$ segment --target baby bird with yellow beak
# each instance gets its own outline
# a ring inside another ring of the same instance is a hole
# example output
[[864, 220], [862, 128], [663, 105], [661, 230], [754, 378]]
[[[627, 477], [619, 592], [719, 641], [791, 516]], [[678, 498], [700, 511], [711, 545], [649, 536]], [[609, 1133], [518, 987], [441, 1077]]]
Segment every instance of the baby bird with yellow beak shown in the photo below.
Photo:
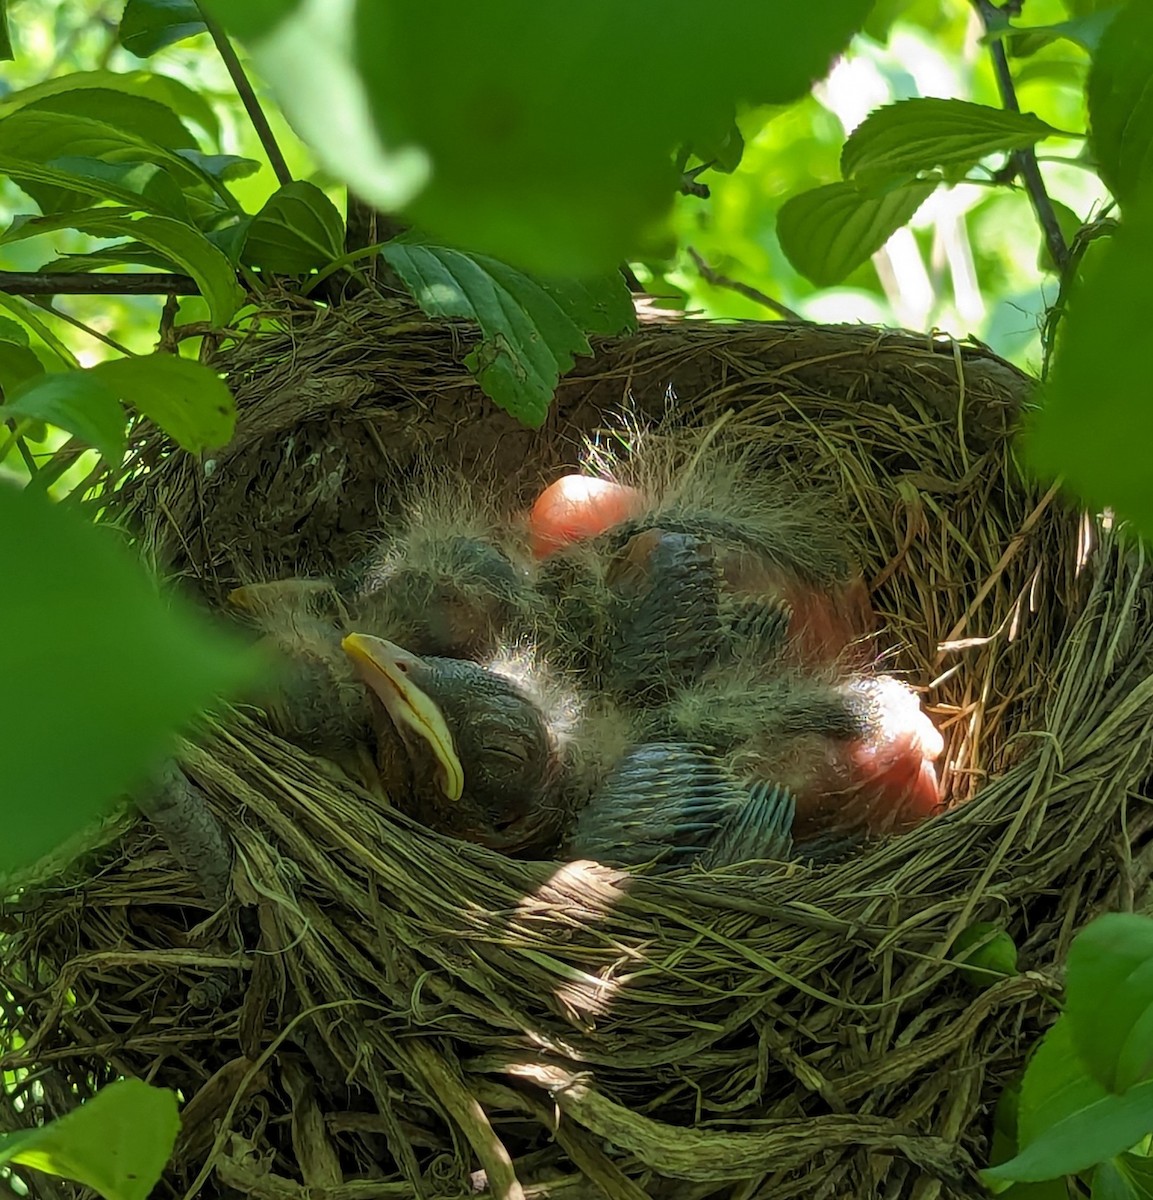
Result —
[[561, 779], [561, 746], [538, 701], [514, 681], [489, 668], [469, 661], [417, 655], [383, 638], [352, 632], [341, 643], [358, 676], [375, 698], [376, 759], [382, 785], [413, 817], [440, 831], [508, 853], [542, 852], [556, 837], [563, 813], [549, 801]]

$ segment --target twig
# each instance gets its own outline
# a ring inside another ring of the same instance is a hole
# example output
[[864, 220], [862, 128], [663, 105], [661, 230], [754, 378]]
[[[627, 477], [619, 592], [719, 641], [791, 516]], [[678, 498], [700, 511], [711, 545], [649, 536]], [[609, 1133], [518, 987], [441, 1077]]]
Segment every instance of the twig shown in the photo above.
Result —
[[[1067, 264], [1069, 252], [1052, 203], [1045, 186], [1035, 152], [1031, 147], [1013, 152], [1012, 159], [1023, 182], [1041, 228], [1050, 255], [1059, 272], [1063, 274]], [[1003, 107], [1008, 111], [1020, 113], [1020, 109], [1003, 40], [995, 36], [990, 41], [990, 50]], [[987, 34], [999, 32], [1004, 24], [1004, 11], [989, 0], [971, 0]]]
[[691, 245], [688, 251], [702, 278], [711, 285], [722, 288], [726, 288], [768, 308], [782, 318], [800, 323], [807, 323], [803, 317], [780, 302], [751, 286], [729, 278], [714, 271]]
[[197, 0], [197, 7], [211, 37], [225, 65], [279, 182], [282, 186], [292, 182], [293, 178], [258, 99], [236, 53], [223, 30], [205, 10], [204, 5]]
[[144, 295], [159, 294], [200, 295], [200, 289], [191, 277], [173, 273], [115, 273], [107, 274], [0, 271], [0, 293], [25, 296], [46, 295]]

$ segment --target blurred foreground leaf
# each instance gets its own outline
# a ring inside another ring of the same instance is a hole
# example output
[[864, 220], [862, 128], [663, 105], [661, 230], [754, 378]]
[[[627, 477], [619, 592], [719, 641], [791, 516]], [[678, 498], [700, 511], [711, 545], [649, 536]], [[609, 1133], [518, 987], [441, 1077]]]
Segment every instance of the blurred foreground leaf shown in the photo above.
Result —
[[0, 672], [0, 726], [6, 733], [5, 787], [0, 800], [0, 873], [27, 865], [68, 838], [146, 775], [169, 749], [173, 735], [215, 696], [239, 686], [249, 674], [249, 658], [236, 643], [185, 606], [160, 597], [146, 574], [110, 530], [94, 527], [72, 511], [59, 508], [37, 493], [0, 485], [0, 561], [5, 564], [5, 585], [0, 591], [0, 626], [6, 630], [4, 670]]
[[[869, 13], [872, 0], [830, 0], [802, 7], [784, 0], [720, 0], [704, 7], [695, 0], [589, 0], [561, 7], [523, 0], [478, 7], [429, 4], [426, 0], [266, 0], [257, 6], [210, 0], [209, 7], [226, 27], [244, 39], [291, 121], [324, 163], [364, 198], [385, 209], [406, 206], [414, 222], [449, 244], [462, 245], [547, 274], [590, 274], [608, 269], [638, 249], [670, 209], [679, 179], [672, 160], [677, 147], [707, 142], [733, 119], [737, 104], [781, 104], [800, 97], [822, 75]], [[691, 70], [691, 86], [653, 87], [647, 62]]]

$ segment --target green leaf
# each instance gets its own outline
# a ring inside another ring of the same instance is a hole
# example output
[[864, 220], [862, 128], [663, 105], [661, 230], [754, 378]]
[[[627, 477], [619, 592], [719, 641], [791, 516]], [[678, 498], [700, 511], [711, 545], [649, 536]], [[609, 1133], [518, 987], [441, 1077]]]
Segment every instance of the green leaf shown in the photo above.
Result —
[[[149, 71], [134, 71], [126, 72], [98, 70], [83, 72], [72, 72], [8, 94], [0, 102], [0, 115], [47, 96], [90, 89], [102, 89], [123, 92], [151, 100], [194, 122], [215, 140], [219, 139], [220, 123], [210, 102], [203, 96], [177, 79]], [[94, 112], [85, 112], [89, 116], [99, 116]]]
[[982, 1180], [990, 1186], [1020, 1181], [1040, 1181], [1080, 1172], [1130, 1149], [1153, 1129], [1153, 1083], [1143, 1083], [1121, 1096], [1109, 1094], [1085, 1072], [1074, 1050], [1072, 1029], [1065, 1015], [1050, 1029], [1028, 1064], [1021, 1090], [1018, 1120], [1019, 1153], [1011, 1160], [980, 1172]]
[[139, 94], [104, 87], [86, 87], [58, 91], [21, 106], [17, 111], [27, 114], [33, 112], [56, 113], [96, 120], [168, 149], [198, 148], [196, 139], [176, 114], [167, 105]]
[[174, 438], [181, 447], [194, 453], [226, 445], [234, 433], [236, 417], [235, 400], [227, 387], [215, 372], [197, 362], [167, 354], [159, 354], [106, 361], [89, 369], [88, 373], [94, 376], [121, 400], [132, 405]]
[[7, 0], [0, 0], [0, 60], [7, 61], [15, 60], [9, 30], [7, 7]]
[[1153, 919], [1135, 914], [1111, 913], [1096, 919], [1074, 938], [1068, 957], [1066, 987], [1066, 1014], [1079, 1055], [1094, 1079], [1111, 1092], [1121, 1092], [1153, 1076]]
[[18, 322], [5, 317], [0, 317], [0, 341], [9, 342], [21, 346], [30, 346], [30, 340], [27, 328]]
[[[351, 5], [272, 0], [259, 5], [207, 0], [214, 15], [246, 41], [261, 75], [271, 82], [287, 115], [324, 164], [361, 196], [387, 210], [405, 203], [413, 223], [447, 244], [464, 245], [542, 273], [557, 275], [607, 271], [639, 249], [670, 209], [679, 180], [671, 159], [676, 148], [704, 139], [741, 104], [785, 103], [804, 95], [865, 20], [872, 0], [828, 0], [802, 7], [789, 0], [719, 0], [705, 7], [694, 0], [590, 0], [560, 8], [533, 0], [507, 0], [491, 6], [444, 6], [416, 0]], [[693, 63], [692, 87], [655, 88], [640, 63]]]
[[428, 315], [464, 318], [477, 322], [484, 334], [483, 343], [464, 360], [487, 394], [516, 418], [534, 429], [543, 423], [560, 375], [572, 367], [574, 353], [592, 353], [584, 330], [607, 333], [630, 327], [633, 319], [631, 300], [619, 274], [575, 284], [544, 284], [496, 260], [441, 247], [392, 242], [380, 251]]
[[1153, 406], [1150, 402], [1146, 301], [1149, 280], [1153, 275], [1153, 203], [1135, 208], [1097, 253], [1071, 295], [1049, 378], [1041, 393], [1041, 407], [1026, 435], [1025, 448], [1035, 469], [1045, 475], [1061, 475], [1084, 502], [1095, 507], [1111, 507], [1147, 536], [1153, 536], [1153, 486], [1147, 448], [1153, 441]]
[[44, 374], [45, 368], [40, 359], [30, 347], [0, 340], [0, 411], [3, 411], [2, 400], [28, 381]]
[[[1083, 223], [1077, 213], [1061, 202], [1051, 199], [1051, 204], [1066, 246], [1071, 246]], [[1038, 231], [1040, 239], [1037, 261], [1037, 270], [1056, 274], [1059, 270], [1050, 253], [1047, 240], [1042, 232]]]
[[989, 155], [1029, 147], [1048, 136], [1067, 136], [1032, 114], [1011, 112], [961, 100], [915, 98], [888, 105], [873, 112], [848, 138], [841, 153], [841, 167], [844, 178], [875, 186], [909, 181], [936, 169], [944, 169], [950, 178], [958, 178]]
[[109, 163], [96, 158], [64, 157], [42, 164], [0, 155], [0, 172], [8, 175], [36, 196], [35, 190], [25, 187], [29, 183], [40, 183], [67, 190], [69, 204], [74, 193], [103, 200], [114, 200], [130, 208], [183, 218], [187, 218], [187, 205], [181, 188], [164, 168], [148, 162]]
[[936, 189], [936, 182], [928, 181], [904, 185], [881, 195], [873, 195], [850, 183], [831, 184], [794, 196], [781, 207], [777, 220], [777, 232], [783, 250], [795, 268], [819, 286], [827, 286], [841, 281], [882, 247], [894, 232], [909, 222], [924, 201]]
[[992, 922], [978, 922], [966, 928], [957, 938], [949, 955], [957, 962], [959, 973], [969, 982], [981, 987], [986, 987], [1006, 976], [1016, 974], [1018, 969], [1016, 944], [1000, 924]]
[[129, 219], [118, 216], [104, 218], [97, 214], [78, 214], [71, 227], [96, 237], [131, 237], [157, 250], [195, 280], [209, 308], [210, 319], [215, 327], [224, 326], [244, 301], [244, 293], [237, 283], [234, 268], [225, 255], [200, 232], [170, 218], [161, 216], [145, 216]]
[[68, 255], [45, 262], [39, 268], [40, 272], [51, 273], [94, 272], [106, 267], [124, 265], [135, 265], [165, 272], [177, 272], [177, 266], [153, 249], [135, 242], [123, 242], [86, 254]]
[[344, 253], [344, 222], [337, 208], [319, 187], [306, 181], [294, 181], [279, 188], [252, 219], [240, 260], [269, 272], [284, 274], [304, 274], [324, 266]]
[[159, 1179], [175, 1145], [180, 1126], [175, 1092], [153, 1087], [137, 1079], [125, 1079], [110, 1084], [72, 1112], [37, 1129], [0, 1135], [0, 1163], [15, 1162], [91, 1187], [107, 1200], [145, 1200]]
[[226, 154], [212, 155], [204, 154], [197, 150], [183, 149], [177, 151], [178, 155], [195, 166], [206, 175], [226, 182], [247, 178], [261, 169], [261, 164], [256, 160], [239, 156]]
[[1126, 1153], [1099, 1165], [1093, 1175], [1091, 1187], [1091, 1200], [1153, 1200], [1153, 1161], [1143, 1155]]
[[166, 167], [183, 187], [194, 188], [206, 181], [196, 166], [176, 151], [128, 131], [98, 120], [75, 114], [45, 111], [36, 106], [16, 110], [0, 120], [0, 155], [42, 164], [66, 157], [100, 159], [106, 162], [153, 162]]
[[99, 451], [110, 464], [118, 467], [124, 456], [126, 416], [116, 396], [88, 370], [50, 373], [33, 378], [12, 392], [0, 409], [0, 418], [28, 418], [49, 423], [63, 429]]
[[73, 509], [56, 506], [37, 490], [0, 486], [0, 561], [11, 565], [0, 593], [0, 626], [9, 632], [0, 680], [0, 727], [18, 752], [7, 756], [0, 812], [5, 836], [0, 841], [0, 873], [29, 865], [64, 841], [130, 789], [142, 784], [172, 747], [172, 736], [218, 695], [241, 685], [251, 673], [251, 658], [239, 642], [175, 597], [163, 599], [117, 532], [92, 526]]
[[1153, 8], [1144, 0], [1134, 0], [1119, 13], [1107, 31], [1094, 58], [1087, 89], [1091, 143], [1103, 180], [1123, 204], [1133, 199], [1153, 174]]
[[127, 0], [120, 22], [119, 39], [122, 46], [138, 57], [148, 57], [165, 47], [205, 31], [206, 27], [194, 0]]
[[1012, 35], [1008, 40], [1010, 54], [1019, 58], [1031, 56], [1044, 47], [1058, 40], [1067, 40], [1092, 53], [1097, 50], [1104, 35], [1116, 13], [1116, 9], [1107, 9], [1100, 12], [1090, 14], [1047, 26], [1013, 27]]

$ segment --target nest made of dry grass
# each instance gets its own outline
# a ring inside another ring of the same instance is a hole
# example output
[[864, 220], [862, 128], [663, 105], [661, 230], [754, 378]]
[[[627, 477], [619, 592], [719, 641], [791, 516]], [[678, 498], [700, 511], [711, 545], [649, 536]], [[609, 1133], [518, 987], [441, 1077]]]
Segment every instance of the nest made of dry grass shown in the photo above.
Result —
[[[0, 1117], [8, 1125], [54, 1115], [120, 1072], [181, 1089], [184, 1127], [164, 1193], [345, 1200], [468, 1193], [671, 1198], [977, 1195], [972, 1170], [987, 1154], [991, 1107], [1040, 1028], [1070, 936], [1100, 909], [1133, 906], [1151, 866], [1146, 779], [1153, 740], [1153, 620], [1149, 574], [1139, 553], [1021, 478], [1009, 442], [1029, 381], [978, 347], [863, 328], [669, 322], [602, 345], [566, 382], [543, 431], [522, 430], [478, 395], [460, 365], [470, 336], [367, 297], [329, 312], [290, 307], [218, 350], [243, 407], [237, 439], [205, 465], [143, 435], [115, 512], [140, 531], [143, 547], [212, 602], [243, 576], [340, 566], [416, 464], [430, 457], [500, 481], [515, 502], [578, 456], [581, 440], [624, 404], [659, 415], [674, 390], [680, 416], [701, 423], [728, 412], [725, 434], [757, 449], [766, 470], [841, 494], [900, 670], [922, 687], [948, 738], [946, 781], [956, 809], [839, 867], [646, 879], [587, 864], [521, 863], [426, 832], [245, 716], [213, 724], [183, 758], [233, 850], [232, 902], [217, 913], [147, 822], [130, 820], [82, 870], [33, 890], [5, 914], [5, 977], [16, 1001], [3, 1068], [29, 1074]], [[974, 920], [1003, 921], [1019, 944], [1023, 973], [979, 992], [960, 979], [946, 957], [950, 940]]]

